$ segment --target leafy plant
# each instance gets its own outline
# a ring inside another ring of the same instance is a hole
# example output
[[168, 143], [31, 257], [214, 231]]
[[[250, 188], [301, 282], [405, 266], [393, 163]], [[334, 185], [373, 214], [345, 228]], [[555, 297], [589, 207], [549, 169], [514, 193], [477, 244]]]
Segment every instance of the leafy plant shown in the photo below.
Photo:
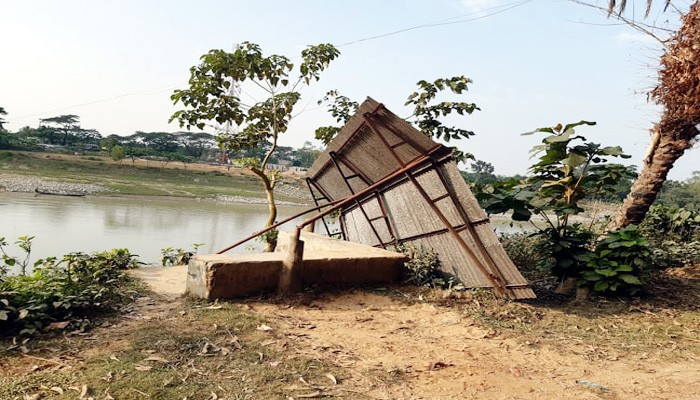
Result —
[[16, 333], [31, 334], [43, 329], [64, 329], [74, 320], [112, 309], [123, 302], [126, 296], [121, 287], [131, 280], [123, 271], [135, 267], [139, 264], [134, 255], [124, 248], [105, 252], [99, 252], [89, 255], [81, 253], [71, 253], [66, 255], [59, 261], [54, 257], [47, 258], [29, 274], [8, 276], [0, 279], [0, 334]]
[[170, 266], [183, 265], [188, 264], [191, 258], [196, 255], [199, 248], [205, 244], [201, 243], [196, 243], [192, 245], [192, 250], [188, 251], [181, 248], [176, 248], [170, 247], [161, 249], [161, 262], [163, 266]]
[[[31, 252], [33, 236], [20, 236], [15, 243], [24, 253], [24, 258], [7, 255], [6, 248], [8, 245], [4, 237], [0, 237], [0, 258], [3, 262], [4, 266], [0, 266], [0, 277], [6, 274], [8, 269], [11, 267], [19, 266], [21, 275], [26, 275], [26, 271], [29, 263]], [[41, 264], [43, 260], [39, 260], [33, 265], [36, 266]]]
[[586, 267], [581, 273], [585, 286], [592, 286], [593, 290], [600, 293], [618, 293], [624, 291], [630, 294], [637, 293], [642, 283], [640, 279], [649, 263], [649, 257], [651, 253], [648, 240], [642, 236], [640, 229], [634, 225], [629, 225], [616, 231], [610, 232], [602, 241], [598, 242], [594, 252], [587, 254], [579, 255], [579, 259], [586, 262]]
[[[541, 248], [547, 266], [556, 277], [562, 280], [579, 278], [581, 272], [586, 268], [585, 257], [590, 251], [594, 236], [592, 223], [586, 226], [572, 219], [583, 211], [581, 201], [612, 192], [619, 181], [633, 173], [631, 169], [619, 164], [607, 163], [610, 157], [629, 158], [618, 146], [603, 147], [599, 144], [586, 141], [585, 137], [577, 135], [574, 128], [583, 125], [595, 125], [595, 122], [581, 121], [574, 123], [547, 128], [541, 128], [525, 134], [543, 133], [547, 134], [540, 144], [531, 150], [532, 156], [539, 156], [537, 161], [530, 169], [530, 175], [523, 180], [513, 179], [495, 183], [477, 195], [487, 212], [496, 214], [512, 211], [513, 221], [531, 221], [539, 236], [546, 238]], [[537, 215], [539, 226], [532, 221], [533, 215]]]
[[[218, 130], [217, 141], [221, 148], [231, 152], [259, 147], [267, 141], [272, 144], [262, 157], [246, 160], [244, 165], [258, 177], [266, 193], [269, 211], [266, 227], [271, 226], [276, 219], [277, 211], [273, 192], [278, 181], [278, 172], [268, 170], [268, 163], [277, 149], [279, 135], [287, 131], [293, 115], [293, 111], [301, 96], [297, 89], [300, 84], [309, 84], [320, 79], [320, 75], [340, 53], [332, 44], [321, 44], [308, 47], [302, 51], [300, 63], [296, 77], [290, 75], [295, 74], [295, 66], [288, 57], [280, 55], [264, 56], [259, 45], [244, 41], [231, 53], [221, 50], [212, 50], [202, 56], [200, 65], [192, 66], [188, 89], [176, 90], [171, 97], [174, 103], [181, 103], [185, 108], [174, 113], [170, 120], [178, 120], [181, 126], [203, 128], [208, 125]], [[244, 104], [240, 97], [241, 85], [248, 83], [267, 97], [252, 104]], [[266, 251], [273, 251], [275, 242], [267, 242]]]
[[438, 255], [434, 250], [402, 243], [397, 250], [408, 256], [409, 260], [404, 265], [404, 282], [415, 285], [436, 288], [442, 288], [459, 289], [464, 287], [452, 277], [448, 276], [440, 269], [441, 265]]

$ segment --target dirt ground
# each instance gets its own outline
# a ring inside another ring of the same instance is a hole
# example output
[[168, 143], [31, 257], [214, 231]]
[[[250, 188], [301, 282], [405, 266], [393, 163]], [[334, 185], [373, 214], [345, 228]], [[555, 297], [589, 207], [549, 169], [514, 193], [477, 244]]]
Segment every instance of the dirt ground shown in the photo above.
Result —
[[[557, 339], [554, 331], [551, 338], [521, 337], [514, 333], [486, 326], [458, 308], [420, 302], [409, 305], [386, 296], [363, 292], [323, 296], [307, 306], [293, 307], [256, 303], [249, 305], [251, 311], [263, 315], [278, 331], [278, 335], [300, 343], [304, 355], [330, 360], [346, 372], [345, 385], [376, 399], [530, 399], [534, 398], [547, 399], [700, 399], [700, 363], [696, 353], [680, 355], [672, 360], [660, 359], [661, 355], [634, 351], [618, 352], [605, 350], [602, 354], [595, 354], [594, 344], [567, 342], [566, 338]], [[373, 371], [394, 373], [398, 378], [389, 385], [373, 381]]]
[[[22, 355], [15, 349], [0, 355], [0, 394], [4, 385], [26, 385], [25, 395], [17, 399], [70, 398], [119, 399], [123, 398], [232, 399], [243, 398], [457, 399], [700, 399], [700, 268], [669, 271], [658, 287], [665, 295], [661, 301], [654, 296], [632, 301], [598, 300], [585, 304], [570, 304], [546, 297], [529, 304], [496, 300], [489, 292], [461, 293], [430, 291], [403, 287], [304, 294], [292, 301], [270, 298], [209, 305], [182, 299], [170, 284], [137, 300], [124, 315], [89, 332], [70, 334], [48, 343], [30, 341]], [[149, 393], [148, 385], [127, 393], [103, 380], [116, 379], [121, 372], [127, 381], [158, 373], [156, 381], [166, 381], [168, 389], [181, 391]], [[182, 395], [200, 374], [204, 393]], [[81, 373], [64, 377], [36, 375], [72, 369]], [[130, 358], [136, 357], [136, 367], [116, 363]], [[164, 368], [151, 370], [150, 364], [165, 362]], [[249, 355], [235, 351], [235, 347], [252, 349]], [[81, 383], [86, 389], [92, 395], [80, 397]], [[246, 334], [240, 321], [246, 321], [252, 334]], [[256, 370], [236, 364], [243, 359]], [[88, 371], [96, 366], [105, 370]]]

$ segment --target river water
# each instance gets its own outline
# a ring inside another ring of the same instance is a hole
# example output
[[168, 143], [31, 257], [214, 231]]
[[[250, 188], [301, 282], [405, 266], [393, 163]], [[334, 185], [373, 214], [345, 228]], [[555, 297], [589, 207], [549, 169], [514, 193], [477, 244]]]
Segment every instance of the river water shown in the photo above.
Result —
[[[199, 249], [200, 254], [213, 253], [241, 239], [262, 228], [267, 218], [267, 206], [258, 204], [230, 203], [182, 198], [133, 197], [103, 197], [97, 196], [73, 197], [0, 192], [0, 237], [5, 237], [10, 255], [20, 256], [21, 252], [13, 243], [20, 235], [34, 236], [32, 251], [32, 260], [54, 256], [59, 257], [71, 252], [82, 252], [87, 253], [126, 247], [143, 262], [155, 264], [160, 263], [161, 249], [169, 247], [191, 250], [194, 243], [204, 243]], [[494, 226], [498, 232], [521, 231], [522, 227], [511, 227], [504, 219], [493, 219]], [[302, 211], [304, 207], [280, 206], [278, 220], [283, 219]], [[251, 241], [249, 246], [243, 245], [232, 252], [250, 252], [256, 241]], [[289, 223], [286, 228], [291, 231], [293, 224]]]
[[[19, 256], [20, 250], [12, 244], [21, 235], [33, 236], [32, 259], [58, 256], [77, 251], [86, 253], [117, 248], [127, 248], [144, 263], [159, 263], [162, 248], [170, 247], [191, 250], [193, 243], [204, 243], [198, 253], [213, 253], [237, 241], [262, 228], [267, 218], [267, 206], [258, 204], [229, 203], [192, 199], [140, 197], [73, 197], [0, 192], [0, 237], [4, 237], [9, 244], [9, 253]], [[280, 220], [304, 210], [299, 207], [281, 206], [278, 211]], [[233, 252], [250, 251], [244, 245]]]

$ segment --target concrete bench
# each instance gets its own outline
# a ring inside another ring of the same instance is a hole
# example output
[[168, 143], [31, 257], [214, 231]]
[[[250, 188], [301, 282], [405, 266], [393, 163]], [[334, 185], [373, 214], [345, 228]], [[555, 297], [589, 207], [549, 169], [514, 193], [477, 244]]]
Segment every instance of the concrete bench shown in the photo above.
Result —
[[[210, 300], [232, 298], [253, 295], [276, 290], [283, 264], [289, 250], [291, 234], [280, 230], [276, 252], [270, 253], [206, 255], [194, 256], [188, 267], [187, 286], [187, 293], [193, 296]], [[304, 242], [304, 250], [301, 274], [303, 285], [319, 284], [324, 285], [350, 285], [383, 284], [393, 282], [399, 277], [403, 263], [407, 260], [405, 255], [356, 243], [338, 240], [303, 231], [300, 239]]]

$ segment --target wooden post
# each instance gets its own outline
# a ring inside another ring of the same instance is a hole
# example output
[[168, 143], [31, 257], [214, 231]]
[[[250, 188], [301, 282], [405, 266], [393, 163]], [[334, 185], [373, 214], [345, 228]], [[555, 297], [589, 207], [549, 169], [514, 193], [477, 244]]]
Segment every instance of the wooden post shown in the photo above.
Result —
[[287, 295], [297, 293], [301, 291], [303, 287], [302, 275], [304, 242], [300, 240], [300, 230], [297, 226], [290, 240], [289, 249], [286, 258], [284, 259], [278, 283], [278, 293], [282, 295]]

